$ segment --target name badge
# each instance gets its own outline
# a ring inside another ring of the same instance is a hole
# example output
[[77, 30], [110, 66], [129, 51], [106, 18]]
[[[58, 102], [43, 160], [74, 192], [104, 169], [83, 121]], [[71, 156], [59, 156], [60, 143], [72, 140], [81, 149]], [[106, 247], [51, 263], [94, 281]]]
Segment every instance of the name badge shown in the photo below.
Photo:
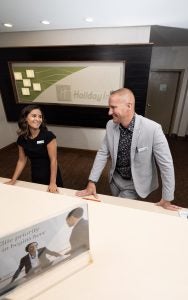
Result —
[[40, 140], [36, 142], [38, 143], [36, 144], [44, 144], [44, 140]]

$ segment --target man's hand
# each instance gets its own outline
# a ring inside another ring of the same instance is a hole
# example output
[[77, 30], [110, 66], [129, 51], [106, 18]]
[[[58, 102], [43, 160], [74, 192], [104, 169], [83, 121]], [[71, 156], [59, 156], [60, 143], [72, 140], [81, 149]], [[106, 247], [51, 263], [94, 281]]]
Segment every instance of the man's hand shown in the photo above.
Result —
[[171, 204], [171, 202], [163, 199], [162, 199], [157, 203], [155, 204], [158, 206], [160, 206], [164, 208], [164, 209], [173, 210], [171, 211], [176, 211], [180, 209], [181, 207]]
[[95, 198], [98, 198], [98, 196], [96, 192], [96, 186], [94, 182], [90, 181], [89, 181], [87, 186], [86, 189], [79, 191], [76, 192], [76, 196], [81, 197], [87, 196], [94, 195]]

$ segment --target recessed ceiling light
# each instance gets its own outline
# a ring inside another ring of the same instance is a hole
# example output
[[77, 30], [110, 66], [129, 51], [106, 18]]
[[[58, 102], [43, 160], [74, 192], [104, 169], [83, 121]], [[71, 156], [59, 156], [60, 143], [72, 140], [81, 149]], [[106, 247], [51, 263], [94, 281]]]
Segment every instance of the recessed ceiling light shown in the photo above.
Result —
[[44, 20], [40, 22], [45, 25], [49, 25], [51, 23], [47, 20]]
[[89, 22], [93, 22], [93, 18], [92, 17], [88, 17], [84, 19], [86, 20], [84, 21]]
[[13, 27], [13, 25], [9, 23], [4, 23], [3, 25], [6, 27]]

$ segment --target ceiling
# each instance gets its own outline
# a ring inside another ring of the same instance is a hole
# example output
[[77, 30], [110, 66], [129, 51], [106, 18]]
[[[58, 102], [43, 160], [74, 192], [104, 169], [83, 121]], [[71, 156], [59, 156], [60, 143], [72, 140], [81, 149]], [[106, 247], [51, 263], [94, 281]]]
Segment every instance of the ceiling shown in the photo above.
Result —
[[[133, 0], [131, 1], [123, 0], [51, 0], [0, 0], [0, 32], [10, 32], [48, 30], [87, 28], [137, 26], [160, 25], [158, 26], [152, 26], [151, 36], [153, 41], [158, 39], [159, 45], [161, 40], [168, 45], [168, 34], [170, 34], [170, 41], [176, 42], [175, 33], [177, 36], [179, 46], [183, 43], [188, 44], [188, 0], [180, 0], [175, 2], [171, 0], [159, 0], [155, 1], [149, 0]], [[5, 23], [11, 23], [14, 27], [7, 28], [2, 25]], [[44, 25], [40, 22], [47, 19], [51, 24]], [[93, 18], [93, 22], [88, 22], [84, 19], [88, 17]], [[167, 27], [175, 27], [173, 32]]]

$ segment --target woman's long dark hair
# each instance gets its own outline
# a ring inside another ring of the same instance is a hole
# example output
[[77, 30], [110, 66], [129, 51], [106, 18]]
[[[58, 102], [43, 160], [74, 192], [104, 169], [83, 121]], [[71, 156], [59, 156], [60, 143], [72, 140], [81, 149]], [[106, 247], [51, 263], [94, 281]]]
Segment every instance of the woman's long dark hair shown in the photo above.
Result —
[[37, 109], [41, 111], [42, 117], [42, 122], [40, 126], [40, 128], [43, 128], [47, 130], [46, 124], [45, 120], [44, 115], [39, 105], [33, 104], [32, 104], [23, 108], [20, 115], [18, 122], [19, 130], [17, 132], [19, 136], [22, 135], [27, 139], [31, 134], [30, 131], [28, 124], [26, 120], [26, 119], [28, 115], [32, 110]]

